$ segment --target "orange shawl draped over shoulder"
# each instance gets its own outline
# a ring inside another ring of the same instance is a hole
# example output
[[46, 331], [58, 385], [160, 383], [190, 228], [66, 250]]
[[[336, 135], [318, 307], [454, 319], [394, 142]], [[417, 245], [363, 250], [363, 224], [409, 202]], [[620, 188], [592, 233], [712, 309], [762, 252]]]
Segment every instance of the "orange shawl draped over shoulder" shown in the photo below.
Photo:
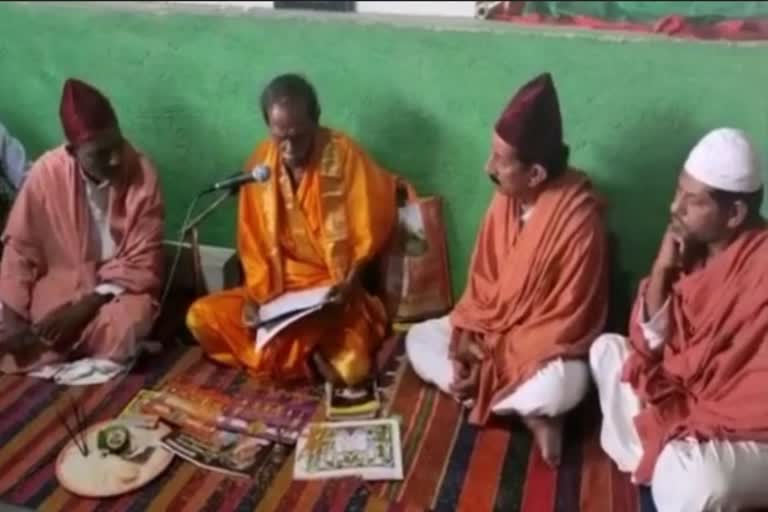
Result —
[[156, 299], [162, 286], [164, 267], [163, 259], [164, 205], [155, 169], [149, 160], [126, 143], [123, 181], [111, 185], [109, 198], [110, 230], [116, 246], [115, 255], [107, 261], [98, 261], [99, 250], [92, 246], [94, 225], [88, 208], [85, 184], [76, 162], [62, 146], [43, 155], [32, 167], [15, 201], [3, 235], [4, 249], [0, 273], [0, 300], [24, 318], [36, 323], [56, 307], [91, 293], [98, 284], [108, 282], [122, 286], [128, 293], [140, 295], [147, 294]]
[[[470, 419], [474, 423], [485, 423], [495, 402], [507, 396], [550, 359], [585, 357], [590, 345], [604, 325], [607, 312], [607, 269], [605, 232], [602, 221], [602, 204], [584, 173], [571, 170], [548, 186], [536, 200], [530, 220], [523, 226], [520, 216], [520, 203], [498, 192], [494, 197], [480, 231], [471, 264], [467, 289], [452, 314], [452, 326], [479, 334], [484, 349], [489, 356], [481, 364], [478, 394]], [[454, 331], [452, 351], [457, 338]]]
[[768, 441], [768, 325], [768, 229], [762, 227], [744, 234], [702, 268], [682, 277], [674, 286], [669, 299], [669, 330], [662, 350], [650, 351], [637, 321], [648, 280], [642, 283], [632, 317], [630, 340], [634, 349], [624, 368], [623, 378], [631, 384], [645, 405], [634, 421], [643, 446], [643, 456], [634, 476], [641, 483], [650, 482], [657, 458], [667, 441], [691, 436], [701, 440], [716, 439], [736, 441]]
[[395, 178], [377, 165], [348, 137], [340, 132], [323, 128], [319, 133], [312, 159], [312, 170], [304, 175], [294, 193], [288, 174], [282, 167], [278, 148], [270, 140], [261, 144], [247, 162], [247, 169], [262, 163], [270, 167], [276, 178], [263, 183], [245, 187], [241, 193], [238, 214], [238, 248], [246, 276], [246, 292], [252, 301], [260, 305], [288, 291], [337, 283], [343, 280], [354, 268], [371, 260], [387, 242], [396, 220], [395, 201]]

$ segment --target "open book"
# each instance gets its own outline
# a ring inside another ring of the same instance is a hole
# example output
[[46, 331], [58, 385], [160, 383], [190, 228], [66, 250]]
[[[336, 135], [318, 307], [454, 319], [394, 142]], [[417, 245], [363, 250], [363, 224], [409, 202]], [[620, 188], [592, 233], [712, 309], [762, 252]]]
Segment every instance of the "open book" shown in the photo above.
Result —
[[285, 293], [259, 307], [259, 322], [256, 326], [256, 350], [261, 349], [278, 333], [296, 321], [323, 308], [329, 301], [330, 286], [326, 286]]

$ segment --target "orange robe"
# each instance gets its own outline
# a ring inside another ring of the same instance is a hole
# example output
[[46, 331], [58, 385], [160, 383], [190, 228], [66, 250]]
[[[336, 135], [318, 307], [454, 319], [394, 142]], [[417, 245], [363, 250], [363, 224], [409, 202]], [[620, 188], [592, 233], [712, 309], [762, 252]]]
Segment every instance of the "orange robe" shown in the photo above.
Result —
[[243, 308], [246, 298], [260, 305], [286, 292], [339, 283], [355, 268], [373, 259], [388, 241], [396, 220], [395, 177], [382, 169], [350, 138], [339, 132], [322, 128], [302, 179], [294, 192], [288, 173], [282, 166], [278, 149], [272, 141], [261, 143], [248, 161], [246, 170], [264, 162], [273, 171], [267, 183], [248, 185], [241, 189], [238, 216], [238, 250], [245, 272], [245, 286], [204, 297], [193, 304], [187, 315], [187, 326], [210, 357], [224, 364], [245, 366], [254, 376], [282, 380], [304, 379], [310, 376], [308, 357], [316, 346], [345, 382], [353, 384], [366, 377], [371, 369], [372, 356], [386, 333], [388, 319], [383, 303], [358, 286], [345, 305], [327, 307], [292, 324], [260, 350], [255, 349], [255, 336], [243, 323]]
[[[719, 440], [768, 442], [768, 402], [764, 396], [768, 385], [768, 267], [765, 262], [768, 251], [768, 228], [763, 226], [742, 235], [724, 251], [707, 262], [706, 266], [681, 277], [673, 287], [669, 300], [669, 331], [662, 350], [651, 351], [637, 322], [631, 322], [630, 341], [634, 350], [624, 366], [623, 379], [631, 384], [645, 405], [634, 421], [643, 447], [643, 455], [635, 474], [637, 481], [643, 484], [650, 481], [657, 458], [668, 441], [693, 437], [699, 440]], [[632, 318], [638, 317], [647, 286], [647, 280], [642, 283]]]
[[591, 344], [604, 326], [607, 313], [608, 275], [605, 234], [602, 219], [602, 205], [583, 172], [568, 171], [565, 175], [550, 184], [535, 201], [531, 218], [523, 227], [518, 201], [497, 193], [490, 206], [477, 241], [471, 265], [467, 289], [451, 315], [454, 332], [450, 351], [455, 354], [458, 328], [476, 333], [488, 357], [481, 364], [478, 392], [470, 418], [473, 423], [485, 423], [493, 406], [511, 393], [545, 364], [557, 358], [585, 358]]

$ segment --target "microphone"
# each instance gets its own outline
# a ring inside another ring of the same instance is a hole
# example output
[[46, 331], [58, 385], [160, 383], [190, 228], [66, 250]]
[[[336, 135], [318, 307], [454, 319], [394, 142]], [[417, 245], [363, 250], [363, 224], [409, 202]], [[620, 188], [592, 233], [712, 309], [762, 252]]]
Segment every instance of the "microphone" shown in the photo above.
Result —
[[213, 192], [226, 189], [233, 191], [246, 184], [251, 183], [262, 183], [267, 181], [270, 176], [270, 168], [264, 164], [260, 164], [253, 168], [250, 173], [242, 173], [232, 177], [216, 182], [210, 187], [204, 190], [202, 194]]

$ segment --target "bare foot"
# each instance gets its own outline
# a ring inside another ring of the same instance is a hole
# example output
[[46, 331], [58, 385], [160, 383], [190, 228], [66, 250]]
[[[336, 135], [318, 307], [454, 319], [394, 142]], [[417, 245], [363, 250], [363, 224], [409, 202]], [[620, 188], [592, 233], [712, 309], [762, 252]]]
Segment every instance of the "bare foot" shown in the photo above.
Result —
[[540, 417], [524, 417], [523, 421], [532, 432], [535, 440], [540, 450], [542, 457], [547, 464], [553, 467], [559, 466], [561, 459], [562, 443], [563, 421], [562, 417]]

